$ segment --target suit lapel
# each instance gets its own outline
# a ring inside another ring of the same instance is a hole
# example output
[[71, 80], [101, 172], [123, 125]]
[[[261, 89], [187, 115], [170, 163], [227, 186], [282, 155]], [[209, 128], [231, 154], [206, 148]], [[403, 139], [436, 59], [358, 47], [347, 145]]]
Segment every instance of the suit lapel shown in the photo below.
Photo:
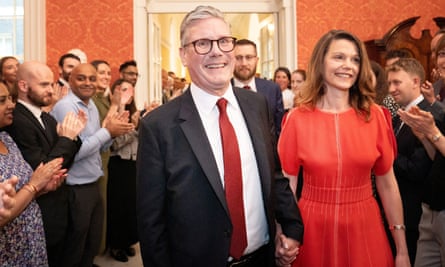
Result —
[[16, 112], [21, 113], [23, 116], [24, 117], [29, 120], [30, 124], [34, 126], [33, 127], [40, 129], [39, 130], [48, 142], [48, 146], [49, 145], [51, 140], [48, 138], [50, 138], [46, 132], [45, 131], [45, 130], [37, 119], [32, 112], [25, 107], [25, 106], [18, 102], [16, 105], [16, 109], [15, 107]]
[[179, 117], [181, 121], [180, 126], [186, 137], [197, 159], [209, 182], [214, 191], [228, 215], [228, 210], [222, 183], [213, 154], [212, 150], [197, 110], [193, 102], [190, 90], [187, 90], [183, 96], [179, 113]]

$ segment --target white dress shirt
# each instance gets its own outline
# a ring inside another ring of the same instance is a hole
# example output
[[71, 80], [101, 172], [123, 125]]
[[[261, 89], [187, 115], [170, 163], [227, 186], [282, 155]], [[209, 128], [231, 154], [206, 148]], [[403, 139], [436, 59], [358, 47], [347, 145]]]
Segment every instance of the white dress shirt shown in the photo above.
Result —
[[[269, 241], [269, 237], [267, 223], [263, 201], [261, 185], [257, 163], [251, 139], [242, 113], [230, 84], [228, 89], [222, 97], [228, 100], [227, 111], [228, 117], [234, 128], [238, 141], [241, 159], [243, 186], [243, 197], [246, 220], [246, 226], [248, 245], [244, 254], [249, 254], [265, 244]], [[190, 88], [192, 97], [196, 106], [205, 130], [216, 161], [222, 184], [224, 185], [224, 171], [223, 156], [219, 125], [219, 111], [216, 103], [221, 97], [209, 94], [192, 83]]]

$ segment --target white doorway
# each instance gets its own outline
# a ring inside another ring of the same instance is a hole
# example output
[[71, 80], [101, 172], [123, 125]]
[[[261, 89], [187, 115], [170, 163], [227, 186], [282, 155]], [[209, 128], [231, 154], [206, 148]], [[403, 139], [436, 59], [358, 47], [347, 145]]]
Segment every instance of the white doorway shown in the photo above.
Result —
[[[141, 80], [140, 84], [147, 86], [147, 90], [137, 90], [142, 93], [137, 97], [140, 103], [147, 101], [159, 100], [162, 94], [160, 70], [166, 61], [171, 69], [179, 76], [185, 76], [185, 69], [181, 66], [177, 52], [179, 45], [179, 26], [184, 15], [199, 5], [211, 5], [219, 9], [226, 14], [227, 20], [231, 23], [234, 36], [238, 34], [242, 38], [247, 38], [257, 42], [260, 60], [259, 71], [263, 77], [270, 78], [275, 67], [285, 66], [293, 70], [297, 65], [297, 60], [296, 12], [294, 0], [268, 0], [250, 1], [246, 0], [236, 1], [232, 0], [220, 1], [214, 0], [210, 1], [158, 0], [134, 0], [135, 58], [138, 62], [138, 67], [147, 79]], [[246, 28], [246, 25], [253, 25]], [[265, 37], [266, 33], [270, 37]]]

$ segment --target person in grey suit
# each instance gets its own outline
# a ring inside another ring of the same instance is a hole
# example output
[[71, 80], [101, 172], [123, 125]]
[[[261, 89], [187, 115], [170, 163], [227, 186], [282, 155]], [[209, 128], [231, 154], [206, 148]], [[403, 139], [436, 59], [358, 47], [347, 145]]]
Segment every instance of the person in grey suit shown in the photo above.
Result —
[[[183, 64], [188, 68], [192, 82], [188, 90], [183, 94], [154, 110], [141, 120], [139, 127], [139, 144], [137, 160], [137, 198], [138, 228], [143, 266], [214, 267], [237, 266], [268, 267], [277, 265], [288, 266], [296, 258], [303, 233], [302, 220], [287, 180], [282, 175], [276, 155], [273, 121], [265, 96], [240, 88], [232, 87], [230, 82], [235, 62], [233, 51], [236, 39], [232, 37], [229, 25], [219, 10], [208, 6], [200, 6], [186, 15], [182, 23], [180, 33], [181, 45], [179, 52]], [[221, 140], [224, 135], [222, 119], [225, 113], [231, 123], [236, 134], [228, 143], [238, 143], [238, 161], [241, 170], [237, 181], [243, 185], [239, 205], [244, 208], [243, 224], [233, 218], [228, 190], [234, 188], [226, 188], [229, 165], [235, 165], [235, 158], [224, 161], [227, 141]], [[248, 241], [236, 249], [239, 253], [235, 254], [232, 248], [238, 241], [240, 236], [233, 234], [238, 226], [246, 228], [242, 236]], [[227, 112], [219, 106], [221, 102], [227, 103]], [[277, 232], [276, 221], [281, 231]]]
[[276, 129], [276, 136], [278, 137], [281, 130], [281, 125], [284, 112], [282, 94], [279, 85], [271, 81], [255, 77], [256, 73], [258, 60], [256, 44], [252, 41], [247, 39], [241, 39], [236, 41], [236, 44], [234, 52], [236, 61], [232, 81], [232, 85], [242, 88], [248, 89], [261, 94], [265, 96], [268, 102], [271, 111], [274, 117], [274, 122]]

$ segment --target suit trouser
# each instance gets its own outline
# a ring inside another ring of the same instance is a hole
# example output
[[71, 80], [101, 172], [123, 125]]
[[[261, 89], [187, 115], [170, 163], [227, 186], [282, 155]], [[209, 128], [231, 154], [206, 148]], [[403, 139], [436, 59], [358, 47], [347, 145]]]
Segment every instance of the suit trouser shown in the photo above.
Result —
[[419, 239], [417, 245], [417, 250], [416, 254], [415, 267], [440, 267], [445, 265], [445, 210], [439, 211], [431, 210], [427, 204], [422, 203], [422, 214], [419, 225]]
[[99, 191], [98, 182], [84, 185], [74, 185], [68, 186], [69, 190], [69, 197], [70, 217], [68, 237], [64, 253], [64, 266], [69, 266], [88, 267], [92, 266], [94, 258], [97, 254], [99, 249], [101, 238], [104, 210], [102, 200]]

